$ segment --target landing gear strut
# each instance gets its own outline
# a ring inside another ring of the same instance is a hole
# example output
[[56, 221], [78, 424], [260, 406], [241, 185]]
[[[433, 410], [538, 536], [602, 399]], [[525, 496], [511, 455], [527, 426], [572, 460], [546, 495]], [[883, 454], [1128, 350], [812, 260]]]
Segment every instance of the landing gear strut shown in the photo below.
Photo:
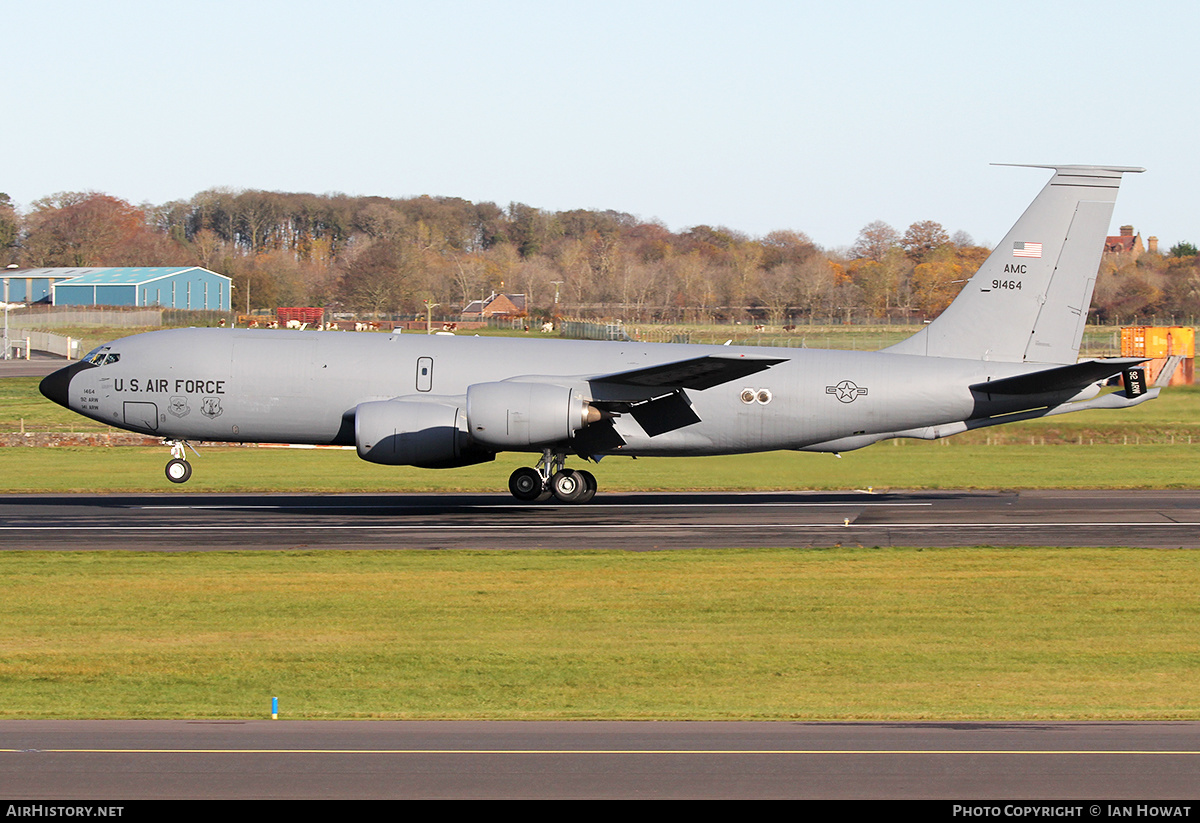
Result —
[[165, 471], [167, 479], [173, 483], [180, 484], [188, 481], [192, 473], [192, 467], [186, 459], [185, 445], [191, 446], [186, 441], [174, 440], [165, 440], [163, 444], [171, 446], [172, 459], [166, 464]]
[[514, 497], [525, 502], [541, 502], [553, 496], [561, 503], [586, 503], [593, 498], [597, 490], [597, 481], [591, 473], [585, 470], [578, 471], [565, 468], [565, 452], [546, 449], [535, 468], [522, 467], [513, 472], [509, 481], [509, 489]]

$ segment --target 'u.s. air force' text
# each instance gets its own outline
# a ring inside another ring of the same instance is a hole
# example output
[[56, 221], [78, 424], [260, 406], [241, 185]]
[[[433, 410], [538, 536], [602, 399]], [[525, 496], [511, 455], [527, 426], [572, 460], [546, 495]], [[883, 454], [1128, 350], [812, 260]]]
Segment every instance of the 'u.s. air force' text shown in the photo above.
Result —
[[152, 378], [141, 381], [135, 378], [131, 379], [113, 378], [113, 391], [122, 391], [155, 393], [192, 394], [224, 394], [225, 380], [181, 379]]

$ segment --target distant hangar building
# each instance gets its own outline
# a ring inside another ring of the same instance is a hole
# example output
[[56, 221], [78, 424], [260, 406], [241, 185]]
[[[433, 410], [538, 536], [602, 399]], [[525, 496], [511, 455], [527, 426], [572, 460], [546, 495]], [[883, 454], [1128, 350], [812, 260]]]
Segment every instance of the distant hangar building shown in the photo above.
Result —
[[52, 304], [60, 306], [125, 306], [227, 311], [231, 309], [231, 278], [200, 267], [185, 267], [54, 268], [3, 270], [2, 275], [9, 279], [10, 302], [36, 302], [48, 295]]
[[66, 280], [85, 270], [72, 268], [31, 268], [21, 269], [14, 266], [0, 271], [0, 275], [8, 282], [8, 300], [12, 303], [49, 303], [53, 282]]

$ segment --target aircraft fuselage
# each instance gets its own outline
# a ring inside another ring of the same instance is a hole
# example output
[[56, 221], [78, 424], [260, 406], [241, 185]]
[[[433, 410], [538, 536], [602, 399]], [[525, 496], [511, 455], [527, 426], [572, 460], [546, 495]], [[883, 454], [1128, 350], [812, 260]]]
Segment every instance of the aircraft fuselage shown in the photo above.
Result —
[[549, 374], [594, 401], [587, 377], [709, 354], [727, 357], [773, 355], [787, 360], [746, 378], [685, 394], [700, 422], [650, 437], [629, 414], [615, 417], [612, 424], [625, 443], [611, 453], [638, 455], [718, 454], [808, 448], [844, 439], [955, 423], [981, 414], [1013, 410], [1003, 404], [984, 409], [969, 384], [1033, 370], [1038, 367], [868, 352], [613, 342], [563, 341], [330, 332], [187, 329], [147, 333], [113, 342], [108, 350], [120, 358], [100, 366], [79, 369], [70, 377], [65, 406], [91, 418], [122, 428], [177, 440], [354, 445], [354, 412], [361, 403], [394, 399], [462, 406], [472, 385]]

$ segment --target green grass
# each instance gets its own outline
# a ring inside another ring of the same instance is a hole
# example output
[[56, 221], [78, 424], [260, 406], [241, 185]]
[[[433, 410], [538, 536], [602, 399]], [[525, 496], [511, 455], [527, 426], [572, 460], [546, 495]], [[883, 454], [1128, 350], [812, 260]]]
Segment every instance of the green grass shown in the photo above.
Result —
[[[1036, 445], [961, 445], [952, 440], [935, 443], [915, 442], [884, 443], [836, 458], [830, 455], [779, 452], [721, 457], [640, 459], [607, 458], [593, 468], [603, 493], [622, 491], [710, 491], [969, 488], [1200, 488], [1200, 445]], [[532, 455], [502, 454], [495, 462], [450, 471], [368, 465], [350, 451], [200, 447], [200, 458], [188, 452], [195, 473], [185, 485], [169, 484], [162, 471], [169, 455], [167, 448], [0, 448], [0, 493], [69, 493], [128, 492], [195, 493], [238, 492], [506, 492], [508, 476], [518, 466], [533, 464]]]
[[277, 695], [285, 718], [1040, 719], [1200, 719], [1200, 606], [1194, 596], [1200, 553], [1104, 549], [979, 549], [940, 550], [860, 549], [644, 553], [536, 552], [6, 553], [0, 556], [0, 676], [2, 717], [262, 717]]
[[1200, 385], [1164, 388], [1159, 397], [1128, 410], [1096, 410], [1076, 412], [1028, 422], [1009, 424], [968, 432], [950, 439], [955, 442], [990, 442], [1029, 443], [1032, 436], [1038, 442], [1087, 442], [1090, 438], [1097, 443], [1130, 444], [1140, 443], [1185, 444], [1190, 436], [1192, 443], [1200, 444]]
[[[754, 324], [723, 325], [709, 324], [671, 324], [625, 323], [626, 332], [636, 339], [648, 342], [674, 342], [681, 337], [692, 343], [722, 344], [730, 340], [736, 345], [756, 345], [824, 349], [842, 349], [874, 351], [896, 344], [916, 333], [921, 328], [921, 324], [840, 325], [797, 322], [791, 331], [784, 331], [783, 326], [765, 325], [762, 331], [756, 331]], [[1119, 327], [1087, 325], [1081, 341], [1081, 355], [1088, 357], [1117, 356], [1120, 350], [1120, 331]]]
[[13, 377], [0, 379], [0, 433], [29, 432], [81, 432], [108, 431], [110, 427], [83, 417], [48, 400], [37, 390], [42, 377]]

